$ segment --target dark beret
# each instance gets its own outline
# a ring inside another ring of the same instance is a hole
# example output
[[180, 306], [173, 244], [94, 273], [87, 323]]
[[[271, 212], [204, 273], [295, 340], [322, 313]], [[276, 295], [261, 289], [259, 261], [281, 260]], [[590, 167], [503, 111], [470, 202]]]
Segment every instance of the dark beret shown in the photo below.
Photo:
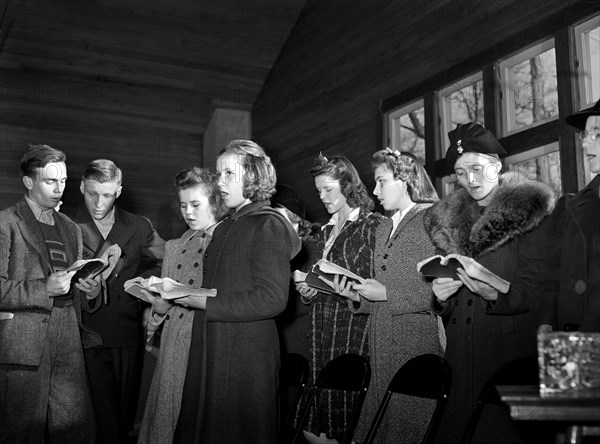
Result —
[[472, 122], [464, 124], [458, 124], [456, 128], [448, 133], [450, 145], [446, 153], [446, 165], [448, 174], [454, 173], [454, 166], [459, 157], [466, 152], [472, 152], [490, 155], [504, 155], [506, 153], [494, 135], [482, 126], [475, 123]]

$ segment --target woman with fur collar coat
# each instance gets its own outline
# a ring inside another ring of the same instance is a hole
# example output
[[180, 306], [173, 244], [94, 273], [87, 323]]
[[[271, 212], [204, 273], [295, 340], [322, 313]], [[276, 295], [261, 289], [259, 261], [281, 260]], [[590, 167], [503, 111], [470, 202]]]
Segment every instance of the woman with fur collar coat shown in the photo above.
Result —
[[[448, 278], [438, 278], [433, 281], [433, 307], [435, 312], [443, 317], [446, 326], [447, 346], [445, 357], [452, 366], [453, 386], [437, 438], [438, 442], [459, 442], [480, 392], [488, 378], [503, 365], [517, 358], [536, 355], [536, 341], [535, 326], [528, 297], [533, 279], [539, 268], [542, 230], [537, 229], [552, 209], [554, 200], [553, 191], [547, 186], [513, 173], [500, 175], [501, 163], [497, 154], [505, 154], [497, 139], [479, 124], [460, 124], [449, 134], [451, 145], [446, 155], [446, 162], [456, 176], [462, 189], [444, 198], [426, 212], [424, 224], [437, 250], [444, 255], [456, 253], [470, 257], [511, 284], [507, 294], [501, 294], [486, 283], [469, 277], [463, 270], [459, 268], [459, 281]], [[519, 437], [507, 413], [501, 408], [487, 407], [474, 436], [474, 442], [519, 442]]]

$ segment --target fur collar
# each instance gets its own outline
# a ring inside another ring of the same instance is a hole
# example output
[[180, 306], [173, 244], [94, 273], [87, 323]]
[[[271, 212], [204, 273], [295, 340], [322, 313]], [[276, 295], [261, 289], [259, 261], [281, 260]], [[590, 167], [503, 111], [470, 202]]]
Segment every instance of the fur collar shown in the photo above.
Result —
[[499, 185], [490, 203], [483, 211], [464, 189], [455, 192], [433, 205], [426, 213], [424, 219], [425, 226], [435, 246], [446, 254], [457, 253], [476, 258], [499, 248], [518, 236], [533, 230], [554, 208], [554, 196], [551, 188], [540, 182], [533, 181], [514, 173], [506, 173], [502, 177]]

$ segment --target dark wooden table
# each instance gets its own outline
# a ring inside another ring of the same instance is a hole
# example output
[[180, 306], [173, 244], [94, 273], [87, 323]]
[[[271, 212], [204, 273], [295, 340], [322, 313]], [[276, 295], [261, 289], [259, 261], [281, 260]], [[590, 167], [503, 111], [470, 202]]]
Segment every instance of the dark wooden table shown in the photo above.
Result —
[[515, 420], [524, 421], [556, 421], [566, 424], [566, 443], [580, 443], [584, 426], [591, 426], [600, 425], [600, 390], [580, 396], [551, 395], [541, 396], [538, 386], [496, 386], [501, 398], [510, 408], [511, 417]]

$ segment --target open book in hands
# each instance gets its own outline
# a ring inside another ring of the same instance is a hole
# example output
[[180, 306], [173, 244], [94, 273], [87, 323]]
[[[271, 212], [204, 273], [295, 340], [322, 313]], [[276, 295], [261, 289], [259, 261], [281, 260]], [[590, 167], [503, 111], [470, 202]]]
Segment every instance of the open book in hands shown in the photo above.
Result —
[[334, 283], [334, 279], [336, 275], [346, 277], [346, 282], [352, 282], [361, 284], [365, 282], [363, 278], [342, 267], [330, 262], [325, 259], [321, 259], [312, 266], [308, 273], [304, 274], [301, 272], [297, 271], [293, 274], [295, 283], [303, 281], [310, 287], [318, 291], [331, 294], [335, 294]]
[[106, 248], [100, 256], [95, 258], [85, 260], [85, 259], [78, 260], [66, 269], [67, 272], [76, 271], [71, 280], [74, 284], [80, 279], [85, 280], [89, 278], [94, 278], [101, 274], [102, 279], [106, 279], [112, 271], [121, 255], [121, 249], [116, 243]]
[[159, 296], [165, 299], [175, 299], [188, 296], [210, 296], [205, 289], [201, 289], [193, 288], [178, 282], [168, 277], [162, 278], [152, 276], [146, 279], [139, 277], [134, 278], [129, 280], [124, 283], [124, 288], [126, 292], [140, 299], [150, 303]]
[[438, 278], [441, 277], [448, 277], [455, 280], [459, 280], [457, 269], [460, 268], [464, 269], [468, 276], [472, 278], [488, 284], [499, 292], [505, 294], [510, 290], [510, 283], [492, 272], [480, 264], [472, 258], [457, 254], [450, 254], [444, 257], [440, 255], [433, 256], [422, 261], [417, 264], [417, 271], [425, 276]]

